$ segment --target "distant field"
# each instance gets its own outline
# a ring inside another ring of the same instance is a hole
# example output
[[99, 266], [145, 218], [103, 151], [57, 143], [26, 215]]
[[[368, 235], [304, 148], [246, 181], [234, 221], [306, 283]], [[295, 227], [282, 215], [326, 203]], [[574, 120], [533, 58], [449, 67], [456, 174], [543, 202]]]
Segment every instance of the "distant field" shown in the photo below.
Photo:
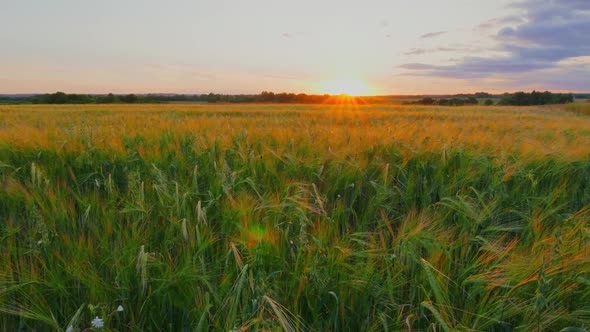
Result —
[[520, 107], [486, 107], [482, 106], [444, 107], [368, 105], [362, 106], [340, 105], [321, 105], [239, 104], [232, 105], [158, 104], [152, 105], [29, 105], [0, 107], [0, 143], [25, 148], [56, 149], [73, 152], [94, 148], [126, 152], [131, 141], [141, 155], [157, 156], [165, 148], [175, 148], [184, 140], [190, 140], [196, 148], [208, 147], [215, 142], [224, 148], [231, 146], [237, 137], [251, 144], [273, 145], [272, 151], [281, 153], [284, 149], [314, 146], [308, 153], [340, 158], [362, 154], [376, 146], [390, 146], [409, 156], [421, 151], [438, 152], [457, 149], [499, 156], [514, 154], [537, 158], [547, 156], [570, 159], [583, 158], [590, 155], [590, 118], [578, 116], [590, 110], [590, 105], [576, 104], [565, 106]]
[[465, 106], [461, 107], [370, 105], [320, 105], [240, 104], [230, 105], [164, 104], [156, 105], [36, 105], [0, 106], [0, 331], [86, 329], [95, 316], [105, 318], [107, 330], [316, 331], [561, 331], [582, 331], [590, 325], [590, 104], [534, 107]]

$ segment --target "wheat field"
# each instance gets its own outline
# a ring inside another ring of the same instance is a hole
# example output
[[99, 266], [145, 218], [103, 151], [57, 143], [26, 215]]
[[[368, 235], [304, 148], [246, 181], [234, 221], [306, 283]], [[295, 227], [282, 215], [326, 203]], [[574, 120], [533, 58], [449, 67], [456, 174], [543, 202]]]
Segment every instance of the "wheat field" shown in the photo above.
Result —
[[387, 105], [157, 104], [149, 105], [34, 105], [0, 106], [0, 331], [84, 331], [96, 317], [111, 331], [586, 331], [590, 323], [590, 106], [582, 104], [536, 107], [439, 107]]

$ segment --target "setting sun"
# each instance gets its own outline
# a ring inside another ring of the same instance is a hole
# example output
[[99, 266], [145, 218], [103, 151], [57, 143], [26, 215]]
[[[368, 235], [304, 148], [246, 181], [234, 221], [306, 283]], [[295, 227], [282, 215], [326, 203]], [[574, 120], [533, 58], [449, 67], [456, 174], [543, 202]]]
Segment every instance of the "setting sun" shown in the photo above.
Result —
[[338, 95], [345, 94], [351, 96], [364, 96], [372, 94], [372, 89], [365, 83], [363, 81], [351, 79], [341, 79], [339, 80], [334, 80], [322, 82], [319, 86], [321, 92], [333, 95]]

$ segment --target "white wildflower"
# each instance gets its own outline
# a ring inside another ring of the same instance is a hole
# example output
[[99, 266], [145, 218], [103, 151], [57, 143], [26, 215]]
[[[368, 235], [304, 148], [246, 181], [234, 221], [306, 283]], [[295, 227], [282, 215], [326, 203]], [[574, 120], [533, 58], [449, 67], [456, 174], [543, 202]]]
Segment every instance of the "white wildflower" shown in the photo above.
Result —
[[116, 310], [119, 312], [123, 312], [124, 310], [125, 309], [121, 306], [123, 305], [119, 305]]
[[65, 331], [66, 332], [73, 332], [74, 328], [72, 325], [69, 325]]
[[100, 328], [104, 327], [104, 320], [96, 316], [92, 321], [91, 323], [93, 328]]

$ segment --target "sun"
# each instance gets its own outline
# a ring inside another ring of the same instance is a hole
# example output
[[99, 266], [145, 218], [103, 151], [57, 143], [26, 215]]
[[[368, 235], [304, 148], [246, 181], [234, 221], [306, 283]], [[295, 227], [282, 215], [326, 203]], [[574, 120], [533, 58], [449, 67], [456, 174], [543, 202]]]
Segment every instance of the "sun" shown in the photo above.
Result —
[[351, 96], [366, 96], [372, 94], [372, 89], [364, 82], [360, 80], [350, 79], [339, 79], [337, 80], [333, 80], [327, 81], [320, 83], [319, 87], [322, 93], [326, 93], [332, 95], [343, 95], [343, 94]]

